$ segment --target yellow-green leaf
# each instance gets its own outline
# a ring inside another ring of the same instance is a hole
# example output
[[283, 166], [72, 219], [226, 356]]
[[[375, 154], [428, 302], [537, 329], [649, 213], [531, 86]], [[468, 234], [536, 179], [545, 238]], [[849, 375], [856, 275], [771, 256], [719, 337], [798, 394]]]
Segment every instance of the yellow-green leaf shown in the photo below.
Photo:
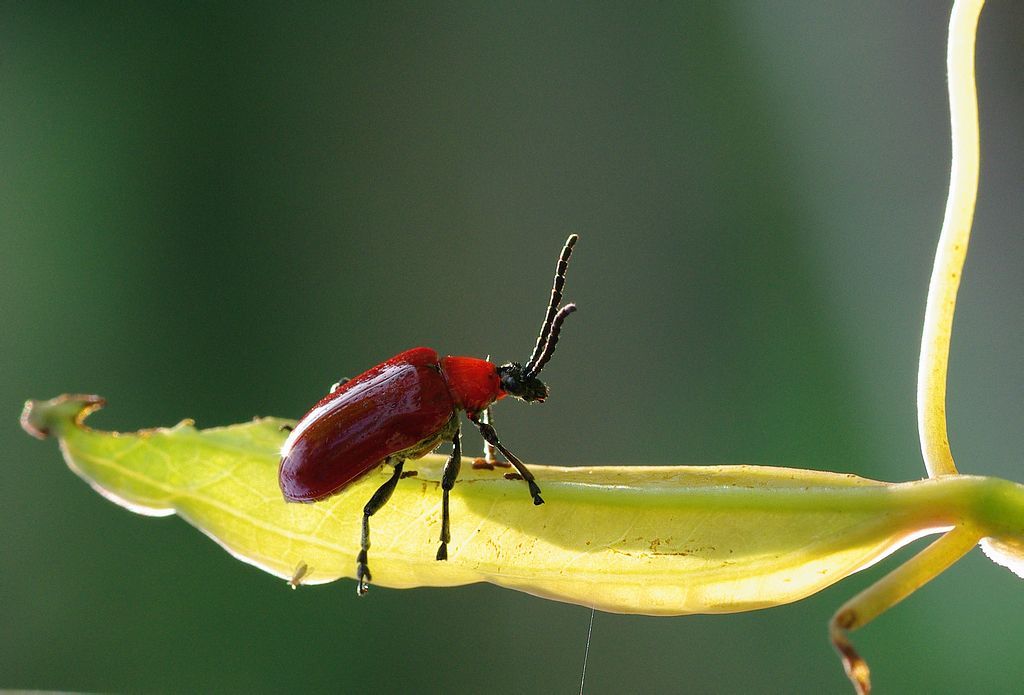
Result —
[[[970, 504], [982, 479], [960, 476], [893, 485], [837, 473], [749, 466], [577, 467], [532, 466], [547, 503], [535, 508], [522, 482], [506, 480], [500, 471], [474, 470], [466, 465], [451, 497], [452, 539], [447, 563], [434, 561], [440, 526], [440, 473], [444, 458], [433, 455], [405, 464], [418, 475], [400, 482], [390, 503], [373, 517], [370, 561], [375, 585], [391, 587], [450, 586], [485, 581], [546, 597], [611, 611], [651, 614], [738, 611], [775, 605], [802, 598], [872, 563], [914, 537], [964, 523], [976, 523]], [[121, 434], [91, 430], [81, 420], [103, 402], [93, 396], [66, 396], [46, 402], [28, 402], [22, 421], [26, 429], [36, 435], [56, 434], [68, 465], [104, 496], [138, 513], [157, 515], [176, 513], [218, 542], [234, 556], [287, 580], [304, 567], [302, 583], [313, 584], [354, 576], [363, 504], [390, 473], [378, 468], [333, 498], [314, 504], [285, 503], [277, 483], [282, 419], [266, 418], [232, 426], [198, 430], [188, 420], [172, 427]]]

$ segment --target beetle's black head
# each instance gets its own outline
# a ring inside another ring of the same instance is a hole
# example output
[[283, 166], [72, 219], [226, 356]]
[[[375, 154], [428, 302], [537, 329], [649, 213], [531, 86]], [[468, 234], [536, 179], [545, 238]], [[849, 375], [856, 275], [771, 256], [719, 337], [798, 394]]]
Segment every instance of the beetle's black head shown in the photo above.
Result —
[[548, 396], [548, 387], [538, 378], [534, 375], [527, 373], [525, 367], [518, 363], [508, 363], [498, 367], [498, 373], [502, 389], [510, 395], [527, 402], [543, 402]]

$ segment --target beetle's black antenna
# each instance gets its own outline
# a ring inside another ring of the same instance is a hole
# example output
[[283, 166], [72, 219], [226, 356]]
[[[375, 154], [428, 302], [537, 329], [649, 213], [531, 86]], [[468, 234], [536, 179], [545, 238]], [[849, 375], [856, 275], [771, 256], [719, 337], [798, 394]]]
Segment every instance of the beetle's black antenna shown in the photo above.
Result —
[[[561, 253], [556, 268], [551, 297], [543, 324], [532, 354], [523, 371], [529, 375], [536, 375], [550, 358], [554, 348], [561, 323], [568, 314], [575, 310], [575, 305], [568, 305], [559, 311], [558, 306], [561, 302], [567, 266], [575, 244], [579, 235], [573, 234], [568, 237]], [[549, 338], [554, 332], [554, 342]]]
[[577, 310], [576, 304], [570, 303], [561, 308], [557, 313], [552, 321], [548, 337], [542, 353], [537, 361], [536, 365], [530, 370], [525, 372], [526, 377], [536, 376], [543, 368], [550, 359], [554, 352], [559, 337], [561, 326], [567, 316]]

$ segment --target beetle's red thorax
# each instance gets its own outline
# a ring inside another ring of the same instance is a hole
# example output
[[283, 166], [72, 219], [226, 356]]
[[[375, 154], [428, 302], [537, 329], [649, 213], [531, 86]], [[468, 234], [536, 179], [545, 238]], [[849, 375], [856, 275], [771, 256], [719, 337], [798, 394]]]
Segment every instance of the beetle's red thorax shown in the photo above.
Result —
[[456, 406], [465, 410], [470, 415], [475, 415], [506, 394], [501, 388], [496, 365], [486, 360], [469, 357], [446, 356], [440, 363], [445, 376], [452, 399]]

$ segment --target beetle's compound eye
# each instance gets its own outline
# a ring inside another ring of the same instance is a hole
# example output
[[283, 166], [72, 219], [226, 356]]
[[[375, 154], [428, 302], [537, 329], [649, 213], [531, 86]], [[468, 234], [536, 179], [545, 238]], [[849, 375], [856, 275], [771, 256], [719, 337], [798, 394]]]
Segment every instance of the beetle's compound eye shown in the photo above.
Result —
[[524, 376], [524, 366], [518, 363], [509, 363], [499, 367], [498, 372], [502, 389], [509, 394], [527, 402], [542, 402], [548, 397], [548, 387], [535, 376]]

